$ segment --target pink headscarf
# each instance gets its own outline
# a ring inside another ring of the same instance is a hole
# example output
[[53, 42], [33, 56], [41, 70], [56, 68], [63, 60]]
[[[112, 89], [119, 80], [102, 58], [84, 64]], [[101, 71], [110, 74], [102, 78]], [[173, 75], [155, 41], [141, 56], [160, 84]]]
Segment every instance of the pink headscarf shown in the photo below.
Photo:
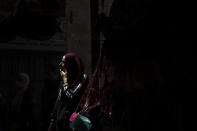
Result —
[[64, 55], [65, 57], [65, 66], [67, 70], [68, 80], [68, 84], [72, 86], [73, 86], [79, 83], [83, 76], [84, 72], [84, 66], [81, 60], [77, 54], [75, 53], [68, 53]]

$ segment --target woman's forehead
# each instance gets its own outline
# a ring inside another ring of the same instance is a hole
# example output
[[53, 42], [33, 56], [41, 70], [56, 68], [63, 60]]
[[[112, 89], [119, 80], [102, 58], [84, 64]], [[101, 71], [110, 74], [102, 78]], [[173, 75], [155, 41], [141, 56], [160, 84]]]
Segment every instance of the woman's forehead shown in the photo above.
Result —
[[65, 56], [63, 56], [62, 59], [62, 61], [65, 61]]

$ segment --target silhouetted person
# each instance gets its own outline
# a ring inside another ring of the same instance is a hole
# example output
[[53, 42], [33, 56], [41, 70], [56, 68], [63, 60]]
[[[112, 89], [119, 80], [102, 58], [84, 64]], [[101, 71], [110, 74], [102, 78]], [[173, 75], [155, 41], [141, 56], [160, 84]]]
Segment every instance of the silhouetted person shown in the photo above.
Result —
[[13, 131], [21, 131], [26, 130], [31, 131], [32, 121], [32, 93], [28, 85], [29, 85], [29, 76], [25, 73], [19, 73], [16, 78], [16, 85], [14, 91], [13, 97], [11, 101], [10, 114], [9, 112], [10, 118], [10, 130]]
[[72, 113], [74, 113], [77, 107], [87, 85], [87, 76], [84, 72], [84, 67], [82, 62], [80, 58], [74, 53], [67, 53], [67, 54], [63, 56], [62, 60], [60, 63], [60, 72], [62, 79], [62, 83], [59, 89], [58, 97], [55, 104], [54, 108], [51, 114], [51, 121], [49, 126], [48, 131], [68, 131], [72, 129], [69, 126], [69, 119]]

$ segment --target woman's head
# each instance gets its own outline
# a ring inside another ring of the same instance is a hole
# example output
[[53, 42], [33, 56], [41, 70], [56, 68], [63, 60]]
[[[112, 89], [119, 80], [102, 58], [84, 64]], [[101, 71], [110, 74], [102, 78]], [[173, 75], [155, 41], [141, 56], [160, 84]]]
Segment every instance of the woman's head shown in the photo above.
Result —
[[29, 83], [30, 79], [29, 81], [29, 75], [26, 73], [19, 73], [18, 75], [17, 73], [16, 81], [16, 85], [19, 87], [28, 88]]
[[73, 53], [68, 53], [64, 55], [60, 64], [60, 67], [64, 72], [66, 69], [67, 73], [68, 83], [71, 85], [75, 85], [79, 82], [83, 75], [84, 71], [84, 66], [81, 60], [77, 54]]

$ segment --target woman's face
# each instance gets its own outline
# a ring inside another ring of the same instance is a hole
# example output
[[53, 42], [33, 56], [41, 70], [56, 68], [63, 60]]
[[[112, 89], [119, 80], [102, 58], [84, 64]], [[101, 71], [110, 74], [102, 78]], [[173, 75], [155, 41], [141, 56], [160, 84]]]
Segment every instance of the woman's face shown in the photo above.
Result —
[[63, 56], [61, 62], [59, 64], [61, 70], [64, 71], [65, 71], [66, 67], [65, 66], [65, 56]]

